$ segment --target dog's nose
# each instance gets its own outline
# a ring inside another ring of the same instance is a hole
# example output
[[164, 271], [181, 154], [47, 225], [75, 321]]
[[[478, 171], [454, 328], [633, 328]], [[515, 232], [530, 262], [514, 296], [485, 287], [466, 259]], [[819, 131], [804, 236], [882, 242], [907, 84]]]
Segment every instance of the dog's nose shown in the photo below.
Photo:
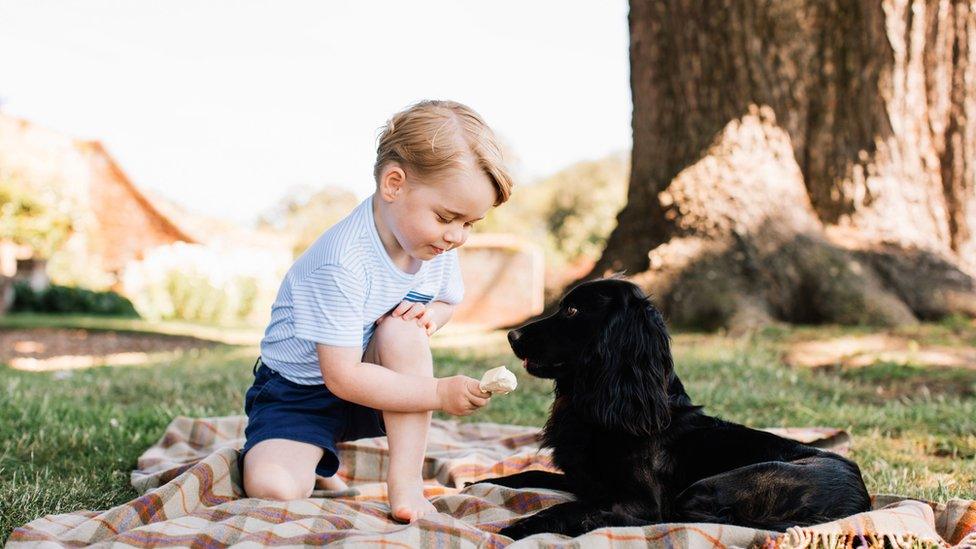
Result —
[[519, 340], [522, 335], [520, 331], [515, 329], [509, 331], [507, 337], [510, 343], [510, 344], [514, 344]]

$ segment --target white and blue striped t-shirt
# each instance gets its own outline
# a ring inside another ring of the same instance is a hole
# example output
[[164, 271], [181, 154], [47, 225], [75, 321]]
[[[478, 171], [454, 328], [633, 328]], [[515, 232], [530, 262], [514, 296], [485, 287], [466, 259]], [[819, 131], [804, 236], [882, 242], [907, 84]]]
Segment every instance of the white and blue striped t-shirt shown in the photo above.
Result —
[[289, 270], [281, 284], [261, 346], [262, 361], [287, 379], [299, 384], [310, 385], [323, 383], [316, 350], [317, 343], [333, 346], [360, 346], [364, 351], [375, 328], [375, 320], [395, 307], [403, 300], [426, 303], [436, 300], [455, 305], [461, 301], [464, 292], [456, 249], [448, 251], [422, 263], [415, 274], [406, 273], [394, 264], [385, 249], [375, 226], [371, 195], [343, 219], [320, 236]]

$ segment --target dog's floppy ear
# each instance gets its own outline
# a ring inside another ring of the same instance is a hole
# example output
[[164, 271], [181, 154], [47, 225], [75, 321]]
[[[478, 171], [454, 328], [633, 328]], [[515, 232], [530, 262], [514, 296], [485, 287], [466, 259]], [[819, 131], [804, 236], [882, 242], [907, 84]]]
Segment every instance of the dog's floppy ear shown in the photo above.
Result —
[[629, 301], [626, 310], [615, 311], [576, 373], [573, 398], [578, 410], [586, 417], [604, 428], [623, 431], [635, 435], [650, 435], [667, 427], [670, 422], [670, 411], [666, 384], [673, 370], [669, 336], [661, 315], [642, 294]]

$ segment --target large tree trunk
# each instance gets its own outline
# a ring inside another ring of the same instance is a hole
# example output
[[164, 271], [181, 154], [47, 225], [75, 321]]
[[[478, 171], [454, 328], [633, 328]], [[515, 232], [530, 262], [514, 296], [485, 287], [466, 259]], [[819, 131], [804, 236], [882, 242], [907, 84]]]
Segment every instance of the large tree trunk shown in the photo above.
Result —
[[769, 320], [897, 324], [959, 312], [976, 314], [976, 191], [976, 2], [952, 0], [729, 0], [702, 2], [682, 0], [632, 0], [630, 17], [634, 147], [628, 202], [591, 277], [622, 270], [654, 293], [676, 324], [741, 327]]

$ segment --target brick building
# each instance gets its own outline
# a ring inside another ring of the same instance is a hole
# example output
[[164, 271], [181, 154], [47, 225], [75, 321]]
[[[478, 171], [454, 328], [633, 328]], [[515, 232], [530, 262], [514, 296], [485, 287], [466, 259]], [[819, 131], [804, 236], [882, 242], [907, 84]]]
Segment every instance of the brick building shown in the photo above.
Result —
[[84, 153], [91, 168], [91, 178], [89, 182], [90, 204], [93, 220], [88, 230], [89, 249], [101, 258], [105, 269], [111, 272], [120, 272], [130, 260], [142, 258], [146, 250], [179, 241], [194, 243], [200, 242], [199, 238], [179, 226], [178, 222], [166, 215], [135, 186], [99, 141], [86, 141], [76, 144]]
[[52, 192], [72, 213], [74, 245], [83, 247], [104, 271], [117, 275], [131, 259], [140, 259], [145, 251], [158, 246], [179, 241], [198, 242], [195, 238], [157, 208], [133, 183], [100, 142], [79, 140], [21, 119], [0, 113], [0, 173], [14, 176], [16, 180], [30, 182], [32, 192]]

